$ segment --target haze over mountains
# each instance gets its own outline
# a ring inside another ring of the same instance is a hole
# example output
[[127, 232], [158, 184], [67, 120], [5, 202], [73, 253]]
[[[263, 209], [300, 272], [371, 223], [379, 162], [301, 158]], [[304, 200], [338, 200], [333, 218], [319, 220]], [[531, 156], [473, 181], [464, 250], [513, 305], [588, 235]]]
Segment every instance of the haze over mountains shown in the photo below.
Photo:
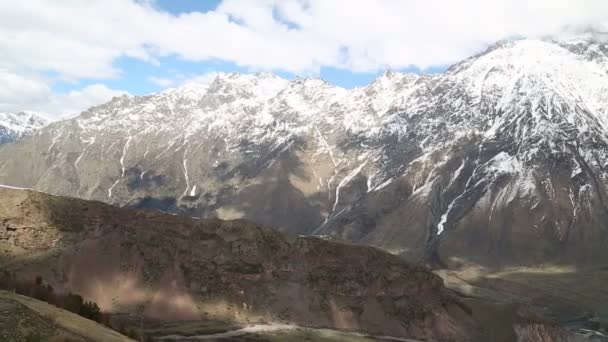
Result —
[[559, 262], [591, 264], [608, 256], [606, 251], [608, 223], [606, 167], [608, 163], [608, 45], [590, 34], [562, 39], [526, 39], [499, 43], [480, 54], [456, 64], [443, 74], [405, 74], [388, 71], [367, 87], [345, 90], [315, 78], [288, 81], [271, 74], [222, 74], [207, 86], [188, 86], [140, 97], [123, 96], [92, 108], [73, 119], [50, 124], [19, 143], [0, 146], [0, 183], [30, 188], [54, 194], [99, 200], [115, 205], [150, 208], [197, 217], [244, 218], [294, 234], [330, 235], [351, 241], [378, 246], [411, 260], [454, 266], [463, 261], [493, 266]]

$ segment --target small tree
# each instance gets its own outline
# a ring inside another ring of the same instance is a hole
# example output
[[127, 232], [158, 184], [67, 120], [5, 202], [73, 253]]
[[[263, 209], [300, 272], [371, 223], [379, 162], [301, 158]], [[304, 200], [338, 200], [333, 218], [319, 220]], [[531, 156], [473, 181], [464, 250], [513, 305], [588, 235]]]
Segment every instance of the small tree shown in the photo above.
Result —
[[62, 307], [67, 310], [74, 313], [79, 314], [82, 306], [83, 306], [83, 298], [79, 295], [77, 295], [70, 293], [64, 297], [63, 300], [63, 304], [59, 306]]
[[101, 322], [101, 311], [97, 304], [93, 302], [85, 301], [80, 308], [79, 315], [83, 316], [83, 317], [99, 322]]

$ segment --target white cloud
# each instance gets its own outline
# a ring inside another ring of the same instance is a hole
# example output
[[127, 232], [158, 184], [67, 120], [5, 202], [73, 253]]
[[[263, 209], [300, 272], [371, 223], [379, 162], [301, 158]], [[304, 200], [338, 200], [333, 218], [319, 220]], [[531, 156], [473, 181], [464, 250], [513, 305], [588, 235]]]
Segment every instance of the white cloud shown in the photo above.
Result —
[[8, 74], [0, 71], [0, 111], [5, 112], [30, 111], [37, 112], [44, 115], [53, 120], [63, 119], [73, 117], [92, 106], [109, 101], [113, 97], [128, 94], [126, 91], [113, 90], [102, 84], [95, 84], [87, 86], [79, 90], [75, 90], [64, 94], [53, 93], [43, 81], [38, 81], [21, 77], [18, 75]]
[[174, 78], [170, 78], [156, 77], [154, 76], [148, 77], [148, 81], [156, 85], [165, 89], [172, 87], [179, 87], [188, 84], [194, 84], [200, 86], [204, 86], [208, 85], [219, 75], [224, 73], [212, 71], [207, 73], [197, 74], [177, 74]]
[[223, 74], [225, 74], [221, 72], [209, 72], [201, 74], [200, 74], [188, 77], [184, 79], [180, 82], [181, 84], [194, 83], [204, 85], [208, 85], [215, 80], [216, 77]]
[[44, 80], [40, 79], [33, 75], [25, 76], [13, 73], [5, 69], [0, 69], [0, 111], [9, 112], [24, 109], [23, 106], [36, 105], [45, 102], [51, 92]]
[[65, 94], [54, 94], [49, 97], [47, 102], [33, 109], [33, 110], [42, 112], [55, 119], [63, 119], [73, 117], [79, 114], [90, 107], [104, 103], [116, 96], [128, 94], [127, 92], [119, 90], [113, 90], [102, 84], [95, 84], [84, 87], [80, 90], [71, 91]]
[[347, 0], [224, 0], [216, 11], [204, 13], [192, 13], [174, 16], [150, 6], [151, 1], [105, 0], [91, 0], [84, 2], [61, 0], [30, 0], [15, 2], [0, 2], [0, 67], [18, 67], [37, 70], [51, 70], [69, 78], [92, 77], [98, 78], [115, 77], [121, 73], [112, 63], [117, 57], [125, 55], [151, 61], [162, 55], [175, 54], [190, 60], [222, 59], [255, 69], [279, 69], [299, 73], [314, 72], [324, 65], [365, 71], [414, 65], [422, 67], [452, 63], [497, 40], [516, 35], [533, 36], [557, 32], [566, 26], [575, 27], [597, 26], [608, 21], [608, 0], [430, 0], [426, 1], [368, 0], [351, 1]]
[[[52, 74], [67, 80], [116, 78], [123, 72], [114, 63], [120, 56], [128, 56], [156, 64], [162, 56], [173, 55], [190, 61], [224, 60], [252, 70], [281, 70], [301, 74], [315, 74], [323, 65], [358, 71], [374, 71], [387, 68], [397, 69], [410, 66], [426, 67], [450, 64], [477, 52], [496, 40], [516, 36], [536, 36], [557, 33], [565, 28], [578, 29], [589, 27], [608, 29], [608, 1], [604, 0], [365, 0], [224, 0], [215, 11], [174, 16], [157, 8], [153, 1], [109, 0], [70, 1], [65, 0], [30, 0], [16, 2], [0, 1], [0, 69], [13, 77], [9, 83], [0, 84], [0, 106], [9, 107], [24, 101], [34, 103], [48, 95], [50, 81], [39, 76]], [[20, 100], [12, 95], [22, 85], [26, 88]], [[150, 78], [157, 84], [168, 87], [170, 80]]]
[[168, 87], [174, 84], [175, 81], [171, 79], [152, 76], [148, 78], [149, 81], [156, 85], [163, 87]]

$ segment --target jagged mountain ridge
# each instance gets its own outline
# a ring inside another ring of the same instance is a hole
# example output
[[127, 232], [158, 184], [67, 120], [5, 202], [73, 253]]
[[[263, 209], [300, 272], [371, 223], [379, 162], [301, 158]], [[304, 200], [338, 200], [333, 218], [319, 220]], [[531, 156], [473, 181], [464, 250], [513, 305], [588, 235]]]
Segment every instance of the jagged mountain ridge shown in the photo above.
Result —
[[16, 113], [0, 113], [0, 144], [11, 142], [14, 142], [20, 139], [24, 136], [32, 134], [34, 130], [42, 128], [49, 123], [48, 119], [37, 114], [29, 112], [20, 112]]
[[[155, 208], [194, 216], [249, 219], [297, 234], [332, 235], [381, 247], [414, 260], [429, 260], [441, 264], [465, 261], [492, 264], [551, 262], [592, 262], [603, 255], [607, 242], [606, 175], [608, 131], [608, 45], [588, 35], [558, 40], [526, 39], [499, 43], [484, 52], [455, 65], [443, 74], [424, 75], [387, 72], [368, 86], [347, 91], [316, 78], [287, 81], [271, 74], [222, 74], [207, 87], [187, 86], [144, 97], [120, 97], [87, 111], [75, 119], [51, 125], [16, 145], [0, 148], [0, 183], [29, 187], [52, 193], [102, 200], [113, 204]], [[30, 158], [12, 158], [16, 153]]]

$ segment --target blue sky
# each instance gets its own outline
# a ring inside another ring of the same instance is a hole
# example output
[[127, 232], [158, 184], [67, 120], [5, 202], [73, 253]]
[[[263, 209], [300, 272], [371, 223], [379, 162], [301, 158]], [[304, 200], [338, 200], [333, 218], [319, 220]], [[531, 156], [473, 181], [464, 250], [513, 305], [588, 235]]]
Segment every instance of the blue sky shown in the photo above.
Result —
[[216, 9], [216, 7], [220, 4], [220, 0], [157, 0], [156, 5], [161, 9], [169, 12], [173, 14], [178, 15], [183, 13], [196, 12], [205, 12]]

